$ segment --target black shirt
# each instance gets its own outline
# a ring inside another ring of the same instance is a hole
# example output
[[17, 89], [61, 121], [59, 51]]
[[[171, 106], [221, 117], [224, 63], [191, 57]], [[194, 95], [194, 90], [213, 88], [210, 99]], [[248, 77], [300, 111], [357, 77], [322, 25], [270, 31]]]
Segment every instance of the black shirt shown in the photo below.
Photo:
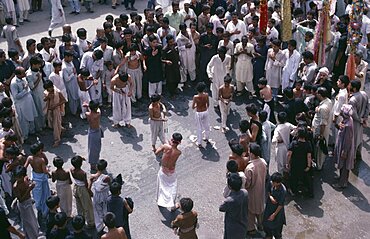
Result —
[[306, 141], [304, 142], [296, 140], [293, 140], [290, 144], [288, 150], [292, 151], [291, 162], [291, 170], [293, 174], [295, 172], [298, 173], [302, 172], [308, 165], [307, 164], [307, 155], [308, 153], [312, 153], [312, 148], [310, 143]]
[[157, 83], [163, 81], [162, 59], [162, 48], [161, 46], [157, 46], [158, 52], [154, 57], [153, 54], [153, 49], [150, 47], [146, 48], [144, 52], [146, 66], [147, 68], [146, 74], [150, 83]]
[[285, 105], [284, 110], [287, 114], [287, 121], [292, 124], [296, 126], [296, 122], [295, 118], [298, 113], [307, 112], [309, 110], [307, 106], [302, 99], [298, 98], [294, 99], [292, 99], [287, 101]]
[[3, 239], [11, 239], [11, 237], [9, 231], [7, 229], [12, 225], [9, 222], [7, 217], [3, 208], [0, 207], [0, 238]]
[[7, 79], [14, 73], [15, 67], [11, 60], [4, 60], [6, 61], [2, 64], [0, 64], [0, 82], [2, 83]]
[[75, 232], [66, 237], [66, 239], [92, 239], [92, 236], [88, 235], [86, 232], [82, 231], [80, 232]]

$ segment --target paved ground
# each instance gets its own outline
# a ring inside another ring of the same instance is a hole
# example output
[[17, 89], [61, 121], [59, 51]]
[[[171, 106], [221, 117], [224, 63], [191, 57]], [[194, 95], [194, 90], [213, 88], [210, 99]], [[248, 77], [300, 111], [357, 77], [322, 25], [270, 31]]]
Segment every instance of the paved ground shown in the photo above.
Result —
[[[230, 151], [226, 142], [238, 134], [238, 122], [246, 117], [245, 109], [246, 98], [241, 98], [233, 105], [229, 120], [231, 131], [224, 135], [216, 129], [211, 131], [212, 145], [208, 145], [206, 149], [199, 150], [190, 140], [196, 131], [194, 112], [190, 109], [191, 99], [195, 89], [188, 89], [174, 100], [165, 101], [170, 113], [168, 128], [170, 133], [179, 131], [185, 137], [180, 147], [183, 153], [178, 162], [177, 168], [179, 197], [191, 197], [195, 203], [194, 209], [199, 212], [199, 225], [198, 234], [200, 239], [213, 239], [222, 238], [223, 230], [223, 214], [218, 211], [218, 207], [222, 201], [222, 191], [225, 184], [225, 165]], [[308, 238], [369, 238], [370, 198], [370, 161], [369, 157], [370, 147], [369, 130], [365, 130], [363, 154], [364, 160], [356, 165], [356, 169], [351, 173], [349, 187], [342, 191], [337, 191], [331, 186], [334, 182], [334, 163], [328, 158], [322, 172], [315, 174], [315, 199], [293, 198], [287, 197], [286, 205], [287, 225], [284, 229], [284, 237], [301, 239]], [[122, 172], [125, 183], [123, 189], [123, 195], [132, 197], [135, 203], [134, 213], [130, 217], [130, 222], [132, 237], [136, 239], [153, 238], [153, 239], [176, 238], [169, 226], [170, 221], [176, 216], [165, 210], [160, 211], [155, 203], [156, 187], [156, 177], [159, 166], [153, 154], [150, 150], [150, 132], [148, 122], [147, 107], [147, 100], [133, 110], [133, 128], [113, 129], [107, 117], [111, 115], [109, 110], [104, 109], [102, 124], [105, 134], [101, 156], [109, 162], [108, 170], [115, 175]], [[87, 156], [87, 123], [76, 118], [69, 118], [70, 125], [61, 146], [55, 149], [51, 148], [52, 142], [51, 131], [47, 131], [46, 136], [41, 137], [47, 152], [47, 156], [51, 159], [56, 155], [63, 157], [67, 163], [65, 167], [70, 167], [69, 160], [76, 154]], [[88, 38], [92, 40], [95, 27], [100, 26], [107, 14], [119, 15], [123, 10], [122, 6], [115, 10], [107, 6], [96, 5], [94, 14], [81, 13], [77, 16], [68, 15], [69, 8], [65, 9], [67, 20], [75, 31], [79, 27], [85, 27], [89, 32]], [[31, 37], [37, 40], [46, 35], [49, 22], [48, 13], [45, 6], [43, 13], [35, 13], [30, 16], [31, 21], [18, 29], [22, 42]], [[211, 126], [220, 125], [219, 115], [212, 108], [210, 112]], [[140, 1], [135, 5], [139, 9], [144, 10], [147, 1]], [[61, 29], [57, 29], [54, 34], [61, 35]], [[2, 38], [0, 48], [6, 48]], [[275, 171], [275, 167], [272, 163], [270, 172]], [[83, 168], [89, 169], [86, 163]]]

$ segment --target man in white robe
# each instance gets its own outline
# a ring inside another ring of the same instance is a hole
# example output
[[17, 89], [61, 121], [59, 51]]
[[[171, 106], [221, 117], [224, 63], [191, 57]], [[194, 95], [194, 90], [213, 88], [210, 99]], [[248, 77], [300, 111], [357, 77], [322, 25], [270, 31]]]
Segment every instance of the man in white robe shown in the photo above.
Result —
[[48, 31], [49, 36], [51, 37], [52, 32], [56, 27], [64, 25], [66, 21], [65, 20], [65, 16], [63, 8], [61, 2], [61, 0], [50, 0], [51, 6], [52, 16]]
[[232, 20], [227, 24], [226, 29], [231, 35], [230, 40], [234, 42], [234, 41], [238, 39], [240, 42], [242, 38], [242, 37], [246, 35], [247, 35], [247, 31], [245, 23], [241, 20], [238, 19], [238, 15], [237, 12], [233, 12], [232, 15]]
[[214, 107], [218, 107], [219, 92], [219, 88], [223, 85], [224, 81], [224, 77], [228, 74], [230, 74], [231, 61], [231, 57], [230, 56], [226, 54], [227, 49], [223, 46], [222, 46], [218, 48], [218, 54], [213, 56], [207, 65], [207, 67], [206, 71], [209, 78], [212, 83], [211, 84], [212, 97], [214, 101]]
[[12, 99], [13, 99], [22, 133], [22, 137], [25, 141], [27, 139], [29, 134], [34, 132], [34, 120], [37, 116], [37, 112], [36, 109], [31, 92], [25, 77], [26, 77], [25, 71], [23, 67], [17, 67], [15, 71], [16, 77], [13, 78], [10, 85]]
[[297, 73], [298, 68], [301, 60], [301, 57], [299, 53], [296, 49], [297, 44], [295, 40], [290, 40], [288, 44], [288, 48], [282, 51], [285, 56], [286, 60], [285, 66], [283, 67], [282, 76], [282, 90], [283, 90], [288, 87], [293, 87], [293, 85], [296, 79]]
[[339, 91], [335, 98], [332, 111], [333, 118], [332, 121], [332, 135], [333, 141], [331, 142], [335, 144], [338, 132], [338, 128], [337, 130], [338, 125], [341, 121], [342, 117], [340, 115], [343, 104], [347, 104], [348, 100], [348, 92], [347, 88], [350, 82], [348, 77], [349, 76], [344, 75], [340, 76], [337, 82], [337, 85], [339, 89]]
[[188, 30], [185, 24], [181, 24], [179, 27], [180, 31], [176, 39], [177, 45], [179, 50], [180, 60], [180, 67], [181, 83], [185, 83], [187, 81], [187, 77], [188, 73], [192, 82], [195, 81], [196, 77], [196, 63], [195, 59], [196, 55], [196, 47], [189, 27]]
[[237, 91], [239, 95], [242, 93], [244, 84], [250, 96], [255, 93], [253, 83], [253, 63], [252, 65], [253, 54], [255, 53], [253, 44], [249, 43], [247, 36], [243, 36], [240, 43], [236, 43], [235, 52], [234, 54], [237, 60], [235, 67]]
[[30, 5], [28, 0], [18, 0], [17, 3], [18, 3], [19, 15], [19, 24], [22, 25], [24, 21], [29, 22], [28, 17], [29, 12], [30, 8]]
[[16, 25], [17, 25], [17, 20], [15, 8], [14, 1], [12, 0], [5, 0], [3, 1], [4, 3], [6, 8], [7, 16], [11, 18], [12, 18], [13, 24]]
[[119, 74], [114, 77], [111, 82], [111, 90], [113, 94], [113, 99], [112, 104], [113, 108], [112, 111], [113, 115], [112, 119], [114, 124], [113, 127], [124, 126], [131, 127], [131, 98], [133, 90], [133, 86], [131, 77], [126, 73], [122, 73], [124, 74]]

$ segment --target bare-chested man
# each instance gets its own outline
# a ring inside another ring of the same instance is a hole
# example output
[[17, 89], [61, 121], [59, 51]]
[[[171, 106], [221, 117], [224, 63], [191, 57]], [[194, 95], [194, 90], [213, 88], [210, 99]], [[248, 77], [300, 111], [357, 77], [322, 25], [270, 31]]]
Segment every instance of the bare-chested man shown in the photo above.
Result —
[[115, 75], [112, 79], [110, 88], [113, 93], [113, 101], [112, 103], [113, 107], [112, 111], [113, 115], [113, 128], [117, 128], [120, 126], [127, 126], [129, 129], [131, 126], [131, 98], [133, 90], [133, 82], [130, 76], [126, 73], [122, 73]]
[[33, 197], [35, 201], [37, 212], [38, 210], [38, 219], [39, 223], [47, 217], [48, 209], [46, 204], [47, 198], [51, 195], [49, 186], [48, 181], [50, 174], [46, 166], [46, 162], [44, 158], [45, 155], [43, 154], [42, 149], [43, 145], [39, 143], [34, 143], [36, 144], [31, 145], [30, 150], [32, 155], [29, 156], [24, 166], [26, 169], [30, 164], [32, 168], [32, 179], [35, 183], [35, 187], [32, 192], [33, 192]]
[[275, 124], [276, 124], [276, 121], [274, 111], [274, 107], [275, 107], [273, 99], [272, 91], [271, 87], [267, 84], [267, 79], [265, 78], [260, 78], [258, 81], [258, 86], [260, 90], [260, 96], [264, 101], [264, 105], [263, 110], [267, 111], [269, 116], [269, 121]]
[[149, 111], [150, 125], [151, 133], [152, 149], [154, 153], [156, 150], [156, 146], [157, 136], [163, 144], [165, 144], [165, 122], [167, 121], [166, 112], [167, 114], [165, 105], [160, 102], [161, 98], [161, 96], [157, 94], [153, 94], [151, 97], [151, 103], [149, 106]]
[[247, 158], [243, 156], [244, 150], [243, 146], [239, 143], [237, 139], [231, 139], [229, 142], [229, 146], [233, 154], [229, 155], [229, 160], [233, 160], [237, 162], [238, 166], [238, 172], [244, 172], [245, 169], [248, 163], [248, 158]]
[[79, 88], [79, 94], [81, 107], [81, 111], [80, 118], [82, 119], [86, 119], [86, 117], [87, 107], [84, 107], [84, 105], [88, 104], [91, 100], [89, 93], [90, 88], [98, 83], [97, 80], [93, 80], [93, 78], [90, 74], [89, 70], [86, 68], [84, 68], [80, 70], [80, 74], [78, 75], [77, 80]]
[[224, 83], [219, 89], [219, 101], [221, 116], [222, 127], [221, 132], [224, 133], [229, 129], [226, 125], [227, 121], [227, 117], [229, 113], [230, 109], [230, 107], [234, 91], [234, 85], [231, 84], [232, 79], [230, 75], [228, 74], [227, 74], [224, 79]]
[[182, 152], [178, 149], [178, 146], [181, 142], [183, 136], [179, 133], [174, 133], [170, 142], [161, 146], [157, 149], [155, 153], [156, 155], [163, 154], [161, 161], [161, 167], [158, 173], [158, 179], [157, 202], [158, 206], [163, 207], [171, 208], [171, 210], [175, 210], [175, 201], [177, 193], [177, 179], [175, 169], [176, 163], [178, 159]]
[[258, 109], [256, 105], [253, 103], [251, 103], [247, 105], [246, 108], [247, 113], [250, 118], [250, 129], [249, 127], [250, 135], [250, 142], [255, 142], [260, 145], [262, 137], [262, 133], [263, 133], [262, 129], [262, 125], [259, 120], [257, 113], [258, 113]]
[[34, 212], [33, 203], [30, 192], [34, 189], [35, 183], [29, 180], [27, 176], [27, 171], [25, 167], [18, 165], [15, 170], [15, 175], [16, 181], [14, 184], [13, 189], [15, 197], [18, 199], [18, 208], [20, 212], [23, 227], [26, 238], [38, 238], [39, 231], [37, 222], [36, 217]]
[[[132, 44], [129, 48], [129, 52], [127, 52], [126, 56], [118, 67], [119, 68], [127, 63], [127, 74], [131, 75], [132, 81], [132, 85], [133, 89], [131, 98], [132, 102], [136, 102], [136, 100], [138, 100], [142, 98], [142, 81], [143, 73], [141, 67], [141, 63], [144, 59], [142, 54], [137, 50], [137, 46], [136, 44]], [[116, 72], [118, 72], [117, 69]]]
[[203, 129], [205, 132], [205, 141], [208, 142], [209, 138], [209, 134], [210, 128], [208, 112], [209, 104], [209, 98], [208, 94], [204, 92], [206, 87], [205, 83], [201, 82], [196, 86], [198, 94], [193, 97], [192, 109], [196, 109], [195, 118], [197, 125], [197, 143], [198, 147], [202, 147], [202, 136]]
[[243, 155], [247, 157], [249, 156], [249, 144], [251, 140], [250, 127], [250, 123], [246, 120], [242, 120], [239, 124], [239, 128], [241, 133], [239, 136], [239, 142], [242, 146], [244, 150], [244, 151]]
[[[101, 131], [100, 124], [101, 112], [99, 108], [99, 102], [94, 101], [90, 101], [89, 105], [88, 106], [88, 112], [86, 112], [86, 116], [89, 124], [88, 137], [88, 161], [90, 165], [91, 173], [96, 173], [96, 166], [98, 162], [100, 157], [101, 147], [101, 139], [103, 136], [102, 129]], [[87, 107], [86, 103], [84, 106]]]
[[101, 237], [101, 239], [127, 239], [127, 237], [124, 229], [121, 227], [116, 228], [116, 221], [115, 214], [111, 212], [108, 212], [104, 217], [103, 222], [104, 220], [104, 223], [107, 227], [108, 228], [108, 232]]

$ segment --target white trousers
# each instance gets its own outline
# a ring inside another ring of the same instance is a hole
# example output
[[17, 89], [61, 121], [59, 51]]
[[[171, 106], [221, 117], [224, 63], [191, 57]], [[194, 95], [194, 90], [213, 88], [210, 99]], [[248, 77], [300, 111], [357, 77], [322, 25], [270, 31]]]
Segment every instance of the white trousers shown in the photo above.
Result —
[[133, 93], [131, 99], [134, 102], [136, 102], [136, 99], [140, 99], [142, 96], [142, 80], [143, 74], [140, 66], [136, 69], [133, 69], [127, 68], [127, 72], [131, 77], [133, 84]]
[[225, 104], [223, 101], [219, 100], [219, 103], [221, 115], [221, 119], [222, 127], [225, 128], [226, 128], [227, 118], [228, 115], [230, 110], [230, 104], [232, 103]]
[[165, 140], [164, 125], [164, 121], [162, 121], [150, 120], [151, 138], [152, 145], [156, 145], [157, 138], [159, 138], [162, 144], [165, 144]]
[[198, 144], [201, 144], [203, 136], [203, 131], [205, 131], [205, 139], [209, 139], [210, 126], [209, 122], [209, 118], [208, 111], [204, 111], [202, 112], [196, 112], [195, 114], [195, 118], [197, 125], [197, 140]]
[[[114, 124], [123, 124], [121, 125], [130, 124], [131, 122], [131, 102], [130, 97], [127, 96], [127, 92], [125, 95], [114, 92], [113, 93], [113, 120]], [[128, 89], [128, 87], [125, 88]]]
[[159, 95], [163, 94], [162, 93], [162, 81], [161, 81], [157, 83], [149, 83], [149, 90], [148, 88], [149, 94], [149, 98], [156, 93]]

